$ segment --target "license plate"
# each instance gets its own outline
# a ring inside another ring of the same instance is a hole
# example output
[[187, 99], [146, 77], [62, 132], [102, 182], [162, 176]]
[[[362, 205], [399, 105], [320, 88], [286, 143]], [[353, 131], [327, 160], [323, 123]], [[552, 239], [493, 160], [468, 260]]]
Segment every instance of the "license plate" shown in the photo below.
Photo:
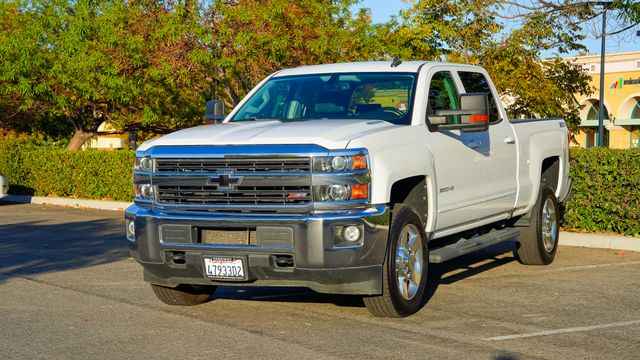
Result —
[[204, 264], [206, 276], [212, 279], [223, 280], [246, 280], [246, 272], [243, 259], [242, 258], [226, 257], [204, 257]]

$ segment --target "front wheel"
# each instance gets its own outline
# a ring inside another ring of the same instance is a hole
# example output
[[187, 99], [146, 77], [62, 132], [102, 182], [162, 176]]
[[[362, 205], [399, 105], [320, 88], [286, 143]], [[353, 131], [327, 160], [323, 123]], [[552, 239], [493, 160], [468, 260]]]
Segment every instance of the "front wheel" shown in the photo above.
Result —
[[427, 283], [428, 267], [428, 250], [423, 226], [418, 215], [408, 207], [401, 206], [393, 217], [392, 221], [386, 258], [383, 268], [383, 294], [376, 296], [370, 296], [363, 299], [367, 308], [372, 315], [379, 317], [403, 317], [408, 316], [418, 311], [424, 303]]
[[546, 265], [552, 263], [557, 253], [559, 234], [559, 210], [557, 200], [552, 190], [547, 187], [543, 187], [540, 191], [539, 197], [531, 213], [530, 225], [521, 230], [519, 244], [516, 253], [517, 258], [522, 264], [531, 265]]
[[154, 293], [159, 300], [166, 304], [171, 305], [191, 306], [201, 304], [209, 301], [211, 296], [217, 287], [213, 286], [188, 286], [182, 285], [175, 288], [166, 287], [158, 285], [151, 284]]

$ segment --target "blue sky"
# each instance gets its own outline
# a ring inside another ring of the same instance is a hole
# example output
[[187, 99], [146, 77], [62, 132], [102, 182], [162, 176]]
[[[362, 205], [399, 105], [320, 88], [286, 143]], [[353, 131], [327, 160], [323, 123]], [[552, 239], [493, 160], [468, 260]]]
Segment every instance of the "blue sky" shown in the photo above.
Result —
[[[401, 9], [408, 8], [409, 4], [400, 0], [362, 0], [358, 7], [363, 7], [371, 9], [373, 22], [383, 22], [387, 20], [393, 15], [397, 14]], [[640, 37], [635, 35], [635, 31], [640, 31], [640, 25], [632, 30], [626, 32], [624, 36], [611, 37], [607, 39], [606, 52], [636, 51], [640, 51]], [[590, 53], [600, 53], [600, 40], [589, 36], [583, 44], [587, 47]]]

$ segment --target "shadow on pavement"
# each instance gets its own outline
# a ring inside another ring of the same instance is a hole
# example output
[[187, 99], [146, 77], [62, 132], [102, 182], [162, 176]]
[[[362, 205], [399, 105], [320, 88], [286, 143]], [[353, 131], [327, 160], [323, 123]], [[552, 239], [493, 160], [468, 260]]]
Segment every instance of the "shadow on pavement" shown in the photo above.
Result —
[[122, 259], [128, 256], [127, 244], [123, 233], [121, 222], [115, 219], [101, 219], [87, 221], [67, 222], [54, 224], [37, 221], [24, 222], [0, 225], [0, 282], [14, 276], [33, 275], [48, 272], [59, 271], [107, 263]]
[[[514, 248], [514, 243], [507, 242], [493, 246], [478, 252], [461, 257], [443, 264], [432, 264], [429, 276], [427, 303], [434, 295], [439, 285], [448, 285], [517, 260], [512, 256], [501, 256], [506, 253], [510, 253]], [[353, 307], [365, 307], [361, 296], [334, 295], [317, 293], [305, 288], [254, 287], [219, 287], [213, 298], [218, 299], [227, 299], [257, 301], [268, 301], [310, 303], [332, 303], [338, 306]]]

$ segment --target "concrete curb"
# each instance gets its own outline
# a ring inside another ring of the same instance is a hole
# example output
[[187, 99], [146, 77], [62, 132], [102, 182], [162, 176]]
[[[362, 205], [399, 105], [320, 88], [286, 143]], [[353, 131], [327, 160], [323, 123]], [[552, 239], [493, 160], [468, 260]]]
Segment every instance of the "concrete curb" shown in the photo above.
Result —
[[[581, 233], [561, 231], [559, 241], [561, 246], [570, 246], [594, 248], [624, 250], [640, 252], [640, 238], [629, 237], [613, 234]], [[25, 196], [23, 195], [0, 195], [0, 202], [9, 202], [51, 205], [82, 208], [86, 208], [103, 210], [122, 211], [132, 204], [127, 202], [67, 198], [53, 197]]]
[[104, 210], [121, 211], [127, 208], [131, 203], [127, 202], [111, 201], [99, 200], [79, 199], [55, 197], [46, 197], [17, 195], [7, 195], [1, 196], [0, 194], [0, 202], [8, 202], [21, 203], [38, 204], [62, 206], [68, 207], [85, 208]]
[[570, 246], [594, 248], [607, 249], [624, 250], [640, 252], [640, 238], [612, 234], [590, 233], [585, 233], [567, 232], [563, 231], [560, 235], [559, 240], [559, 245], [566, 246]]

